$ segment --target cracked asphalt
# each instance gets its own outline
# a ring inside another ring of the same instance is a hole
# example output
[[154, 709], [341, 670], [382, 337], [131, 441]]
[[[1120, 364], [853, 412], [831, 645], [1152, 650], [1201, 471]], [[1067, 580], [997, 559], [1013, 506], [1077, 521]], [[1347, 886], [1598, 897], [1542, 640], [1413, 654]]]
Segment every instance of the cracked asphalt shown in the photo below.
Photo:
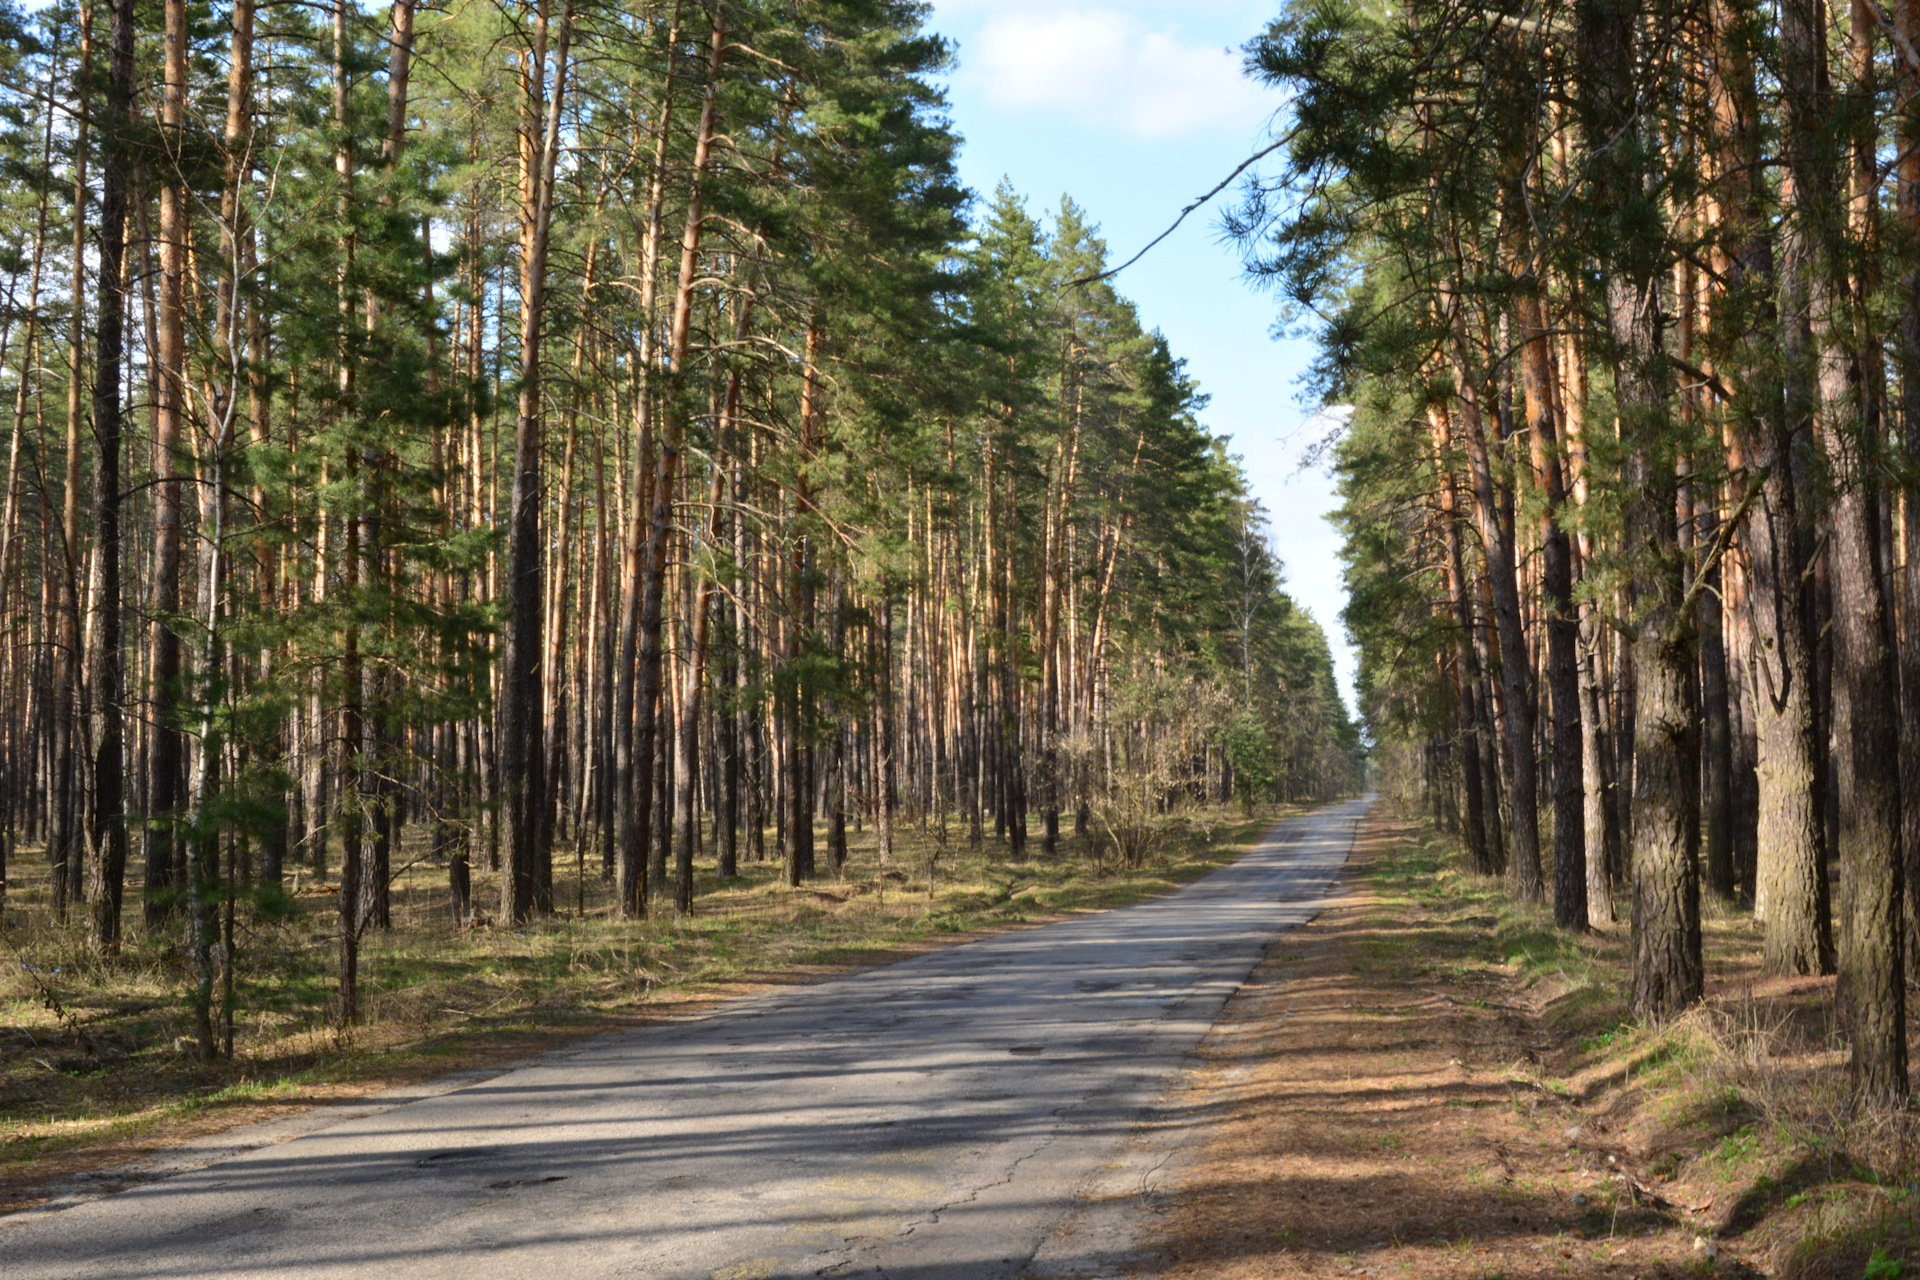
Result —
[[774, 1280], [818, 1276], [935, 1280], [1016, 1280], [1047, 1244], [1050, 1274], [1076, 1273], [1070, 1239], [1052, 1238], [1082, 1189], [1096, 1186], [1274, 935], [1311, 918], [1351, 849], [1366, 798], [1283, 821], [1243, 859], [1175, 893], [1122, 909], [987, 938], [807, 986], [737, 999], [701, 1016], [598, 1037], [505, 1071], [310, 1120], [303, 1133], [236, 1140], [189, 1166], [116, 1194], [76, 1192], [41, 1210], [0, 1221], [0, 1274], [9, 1280], [369, 1276], [565, 1280], [618, 1276], [697, 1280]]

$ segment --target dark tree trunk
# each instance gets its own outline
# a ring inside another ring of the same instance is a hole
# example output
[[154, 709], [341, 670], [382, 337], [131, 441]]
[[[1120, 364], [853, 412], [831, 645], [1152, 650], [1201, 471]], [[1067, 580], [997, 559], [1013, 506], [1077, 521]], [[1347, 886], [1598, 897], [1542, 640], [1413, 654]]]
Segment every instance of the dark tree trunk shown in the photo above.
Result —
[[1692, 697], [1696, 655], [1677, 526], [1677, 441], [1667, 408], [1674, 388], [1664, 355], [1659, 292], [1667, 269], [1665, 231], [1648, 175], [1656, 168], [1658, 140], [1648, 135], [1636, 73], [1642, 27], [1637, 3], [1582, 0], [1576, 16], [1582, 123], [1588, 136], [1614, 139], [1592, 166], [1592, 195], [1608, 257], [1604, 262], [1608, 360], [1613, 369], [1621, 442], [1628, 458], [1623, 533], [1634, 599], [1634, 736], [1632, 860], [1633, 1012], [1643, 1018], [1667, 1017], [1699, 999], [1703, 989], [1698, 881], [1698, 732]]
[[[1902, 393], [1900, 423], [1909, 480], [1902, 488], [1901, 518], [1906, 561], [1902, 575], [1900, 658], [1901, 697], [1900, 742], [1902, 809], [1902, 852], [1905, 912], [1904, 950], [1909, 985], [1920, 980], [1920, 148], [1912, 145], [1920, 135], [1920, 73], [1909, 67], [1900, 76], [1899, 97], [1905, 105], [1899, 136], [1902, 142], [1897, 187], [1902, 243], [1913, 266], [1900, 282], [1901, 310], [1896, 359]], [[1920, 39], [1920, 0], [1898, 0], [1898, 31], [1910, 46]]]
[[[659, 719], [669, 709], [664, 699], [662, 619], [668, 536], [671, 527], [688, 414], [685, 367], [691, 338], [695, 288], [699, 281], [699, 253], [706, 226], [704, 211], [705, 181], [715, 135], [718, 85], [727, 47], [723, 14], [716, 8], [701, 114], [697, 125], [688, 205], [683, 230], [673, 309], [667, 337], [663, 416], [641, 574], [638, 626], [638, 664], [632, 760], [634, 782], [633, 845], [653, 863], [652, 848], [660, 847], [654, 828], [667, 826], [663, 792], [647, 784], [664, 770], [666, 740]], [[653, 893], [664, 890], [663, 864], [649, 868]], [[639, 886], [625, 892], [644, 892]]]
[[[182, 470], [181, 432], [186, 385], [186, 284], [190, 223], [185, 180], [170, 177], [161, 187], [159, 205], [159, 288], [155, 369], [154, 464], [161, 471], [154, 488], [148, 709], [147, 713], [148, 819], [144, 842], [149, 915], [165, 914], [168, 889], [181, 887], [182, 849], [178, 833], [184, 782], [184, 738], [175, 721], [183, 692], [182, 641], [173, 628], [180, 609]], [[186, 122], [188, 39], [186, 15], [178, 0], [166, 4], [162, 125], [175, 140], [182, 137]]]
[[1456, 388], [1462, 413], [1462, 435], [1470, 464], [1476, 521], [1481, 535], [1499, 657], [1499, 675], [1504, 705], [1504, 725], [1511, 836], [1507, 872], [1514, 894], [1524, 902], [1540, 902], [1544, 896], [1539, 846], [1535, 707], [1529, 679], [1531, 671], [1520, 610], [1511, 527], [1501, 519], [1501, 506], [1496, 495], [1482, 411], [1466, 342], [1464, 316], [1452, 317]]
[[1552, 718], [1551, 746], [1555, 865], [1554, 919], [1561, 928], [1584, 932], [1588, 923], [1582, 731], [1578, 668], [1579, 621], [1573, 598], [1572, 540], [1558, 519], [1568, 500], [1564, 473], [1557, 452], [1558, 434], [1553, 405], [1553, 384], [1545, 312], [1538, 298], [1524, 296], [1516, 301], [1522, 344], [1522, 372], [1533, 466], [1547, 500], [1541, 518], [1542, 578], [1548, 649], [1546, 671]]
[[[1717, 562], [1708, 569], [1705, 589], [1699, 595], [1697, 621], [1700, 638], [1700, 674], [1703, 737], [1702, 746], [1706, 849], [1706, 886], [1722, 902], [1731, 902], [1735, 895], [1733, 835], [1733, 778], [1732, 729], [1729, 701], [1729, 676], [1721, 604], [1722, 570]], [[1709, 545], [1719, 531], [1716, 517], [1706, 531]]]
[[738, 835], [741, 794], [741, 749], [740, 716], [734, 705], [736, 685], [740, 674], [739, 649], [742, 633], [729, 598], [723, 598], [717, 606], [729, 620], [722, 637], [723, 659], [718, 687], [726, 695], [715, 700], [715, 735], [718, 754], [718, 801], [716, 809], [716, 853], [719, 879], [730, 880], [738, 876]]
[[122, 430], [120, 392], [124, 351], [125, 286], [122, 268], [128, 191], [127, 134], [133, 126], [135, 15], [133, 0], [113, 0], [107, 105], [101, 136], [102, 178], [98, 249], [99, 296], [92, 417], [96, 471], [94, 501], [97, 643], [93, 653], [92, 704], [96, 720], [91, 834], [100, 860], [100, 885], [94, 901], [94, 936], [103, 954], [117, 954], [121, 940], [121, 911], [128, 846], [124, 815], [124, 683], [122, 647], [120, 481]]
[[[1865, 226], [1850, 246], [1840, 173], [1830, 162], [1833, 124], [1826, 68], [1827, 18], [1821, 0], [1787, 0], [1781, 7], [1784, 138], [1798, 224], [1808, 243], [1801, 262], [1812, 367], [1789, 368], [1790, 378], [1812, 374], [1815, 425], [1832, 473], [1834, 493], [1826, 519], [1832, 592], [1834, 800], [1837, 804], [1843, 928], [1839, 960], [1841, 1010], [1851, 1044], [1853, 1085], [1870, 1102], [1892, 1105], [1908, 1094], [1904, 998], [1904, 906], [1898, 708], [1889, 693], [1899, 687], [1889, 613], [1878, 553], [1879, 515], [1876, 509], [1878, 434], [1867, 395], [1861, 354], [1847, 347], [1866, 317], [1850, 315], [1847, 275], [1855, 247], [1865, 247]], [[1855, 57], [1870, 34], [1870, 18], [1854, 13]], [[1864, 90], [1871, 73], [1856, 63], [1856, 87]]]
[[1481, 733], [1481, 713], [1477, 705], [1483, 678], [1473, 638], [1473, 620], [1462, 553], [1457, 494], [1451, 463], [1451, 418], [1444, 404], [1429, 405], [1429, 423], [1434, 442], [1439, 494], [1441, 530], [1445, 547], [1447, 581], [1453, 633], [1454, 665], [1458, 689], [1456, 704], [1466, 800], [1466, 837], [1468, 852], [1476, 873], [1494, 875], [1498, 868], [1488, 825], [1498, 823], [1498, 792], [1487, 787], [1491, 773], [1483, 756], [1495, 748]]
[[544, 598], [541, 517], [543, 504], [541, 366], [549, 238], [573, 13], [571, 0], [565, 0], [555, 47], [550, 98], [546, 78], [546, 8], [540, 7], [533, 51], [527, 55], [522, 116], [520, 384], [515, 424], [506, 593], [509, 614], [502, 645], [498, 750], [507, 851], [501, 883], [501, 913], [504, 920], [523, 922], [541, 903], [541, 886], [550, 884], [550, 866], [543, 865], [546, 777], [544, 684], [540, 674], [543, 647]]

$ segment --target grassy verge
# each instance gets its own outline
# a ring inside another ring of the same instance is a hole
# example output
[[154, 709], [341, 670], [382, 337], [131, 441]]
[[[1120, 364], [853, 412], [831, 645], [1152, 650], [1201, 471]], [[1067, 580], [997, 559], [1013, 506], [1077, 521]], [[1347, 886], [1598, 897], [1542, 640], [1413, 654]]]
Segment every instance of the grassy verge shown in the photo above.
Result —
[[[22, 851], [0, 942], [0, 1206], [22, 1203], [22, 1190], [56, 1175], [123, 1159], [173, 1139], [464, 1067], [505, 1060], [581, 1034], [691, 1009], [725, 994], [886, 960], [977, 933], [1128, 903], [1175, 887], [1234, 859], [1284, 810], [1269, 809], [1249, 818], [1236, 810], [1193, 811], [1163, 824], [1155, 853], [1140, 867], [1116, 866], [1079, 838], [1046, 857], [1034, 838], [1022, 860], [995, 843], [971, 849], [958, 829], [946, 840], [910, 827], [898, 834], [894, 859], [882, 866], [871, 831], [851, 837], [847, 866], [794, 890], [783, 886], [772, 862], [744, 862], [738, 879], [720, 883], [711, 864], [700, 866], [695, 911], [683, 919], [661, 906], [644, 922], [615, 919], [597, 869], [556, 851], [556, 914], [520, 928], [460, 927], [450, 914], [445, 867], [407, 850], [393, 889], [393, 928], [366, 936], [361, 961], [363, 1024], [342, 1037], [331, 1024], [337, 948], [331, 888], [299, 883], [284, 915], [242, 910], [237, 935], [235, 1048], [231, 1062], [197, 1063], [188, 1049], [187, 973], [177, 925], [144, 930], [130, 911], [131, 938], [124, 958], [108, 967], [89, 956], [79, 910], [64, 924], [50, 917], [43, 862]], [[475, 874], [475, 902], [495, 901], [497, 876]]]
[[1703, 926], [1708, 998], [1688, 1015], [1660, 1025], [1639, 1024], [1628, 1017], [1629, 939], [1626, 924], [1579, 937], [1555, 930], [1548, 910], [1516, 904], [1498, 882], [1471, 874], [1456, 842], [1412, 825], [1412, 834], [1370, 870], [1377, 890], [1387, 902], [1416, 905], [1430, 925], [1418, 934], [1379, 932], [1364, 941], [1361, 962], [1408, 967], [1457, 1001], [1501, 1003], [1525, 1022], [1531, 1048], [1513, 1072], [1570, 1109], [1569, 1154], [1602, 1158], [1622, 1175], [1591, 1211], [1616, 1225], [1622, 1209], [1654, 1213], [1697, 1233], [1703, 1274], [1723, 1248], [1787, 1280], [1920, 1277], [1920, 1174], [1915, 1115], [1859, 1108], [1848, 1093], [1846, 1055], [1833, 1015], [1833, 978], [1772, 978], [1761, 972], [1761, 929], [1745, 914], [1708, 902]]

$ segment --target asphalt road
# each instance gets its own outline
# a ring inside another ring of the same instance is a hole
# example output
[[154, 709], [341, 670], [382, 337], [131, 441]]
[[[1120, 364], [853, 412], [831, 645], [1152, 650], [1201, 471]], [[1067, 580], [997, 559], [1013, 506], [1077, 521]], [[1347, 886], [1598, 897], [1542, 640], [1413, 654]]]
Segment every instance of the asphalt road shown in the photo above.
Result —
[[1121, 1147], [1276, 934], [1310, 918], [1348, 854], [1366, 799], [1278, 823], [1258, 850], [1182, 891], [1130, 907], [983, 939], [812, 985], [734, 1000], [705, 1015], [597, 1038], [455, 1090], [313, 1126], [312, 1132], [112, 1194], [70, 1197], [64, 1208], [0, 1220], [0, 1273], [6, 1280], [370, 1276], [566, 1280], [619, 1275], [677, 1280], [775, 1280], [823, 1275], [921, 1280], [1010, 1280], [1023, 1274], [1086, 1180]]

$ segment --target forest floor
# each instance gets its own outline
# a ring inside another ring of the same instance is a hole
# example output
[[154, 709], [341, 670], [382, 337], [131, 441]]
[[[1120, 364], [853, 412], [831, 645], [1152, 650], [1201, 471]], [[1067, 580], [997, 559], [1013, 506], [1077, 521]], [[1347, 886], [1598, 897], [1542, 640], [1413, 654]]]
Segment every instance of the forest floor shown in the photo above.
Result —
[[[1040, 854], [1037, 829], [1022, 860], [994, 841], [972, 849], [958, 826], [945, 839], [903, 823], [890, 864], [880, 864], [874, 832], [850, 833], [848, 864], [836, 875], [826, 868], [824, 833], [819, 840], [822, 875], [795, 890], [781, 884], [776, 862], [743, 860], [739, 879], [722, 884], [710, 862], [697, 866], [695, 912], [682, 919], [661, 903], [646, 921], [616, 920], [597, 870], [556, 849], [555, 914], [517, 929], [455, 922], [443, 863], [404, 849], [393, 885], [392, 929], [367, 933], [360, 958], [362, 1023], [346, 1038], [332, 1027], [338, 946], [332, 897], [338, 887], [303, 873], [275, 911], [241, 910], [237, 930], [233, 1060], [201, 1064], [189, 1053], [188, 975], [177, 922], [148, 932], [139, 922], [139, 884], [128, 886], [130, 940], [120, 962], [106, 967], [88, 953], [82, 910], [52, 919], [44, 863], [26, 848], [15, 854], [0, 945], [0, 1213], [38, 1204], [48, 1183], [86, 1171], [110, 1168], [184, 1140], [465, 1070], [502, 1064], [592, 1033], [693, 1012], [725, 997], [885, 962], [989, 932], [1122, 905], [1176, 887], [1232, 860], [1291, 808], [1267, 807], [1249, 818], [1237, 809], [1193, 810], [1164, 824], [1144, 866], [1118, 866], [1084, 838], [1064, 838], [1055, 856]], [[496, 900], [498, 876], [475, 871], [473, 893], [482, 910]]]
[[1151, 1234], [1162, 1280], [1257, 1280], [1316, 1275], [1506, 1280], [1541, 1277], [1920, 1277], [1920, 1218], [1912, 1116], [1860, 1115], [1846, 1106], [1845, 1061], [1831, 1026], [1832, 979], [1766, 980], [1759, 973], [1760, 933], [1747, 917], [1710, 909], [1706, 929], [1708, 1002], [1665, 1028], [1638, 1027], [1625, 1018], [1626, 927], [1583, 939], [1556, 933], [1546, 912], [1517, 907], [1496, 883], [1464, 873], [1458, 848], [1383, 803], [1363, 828], [1341, 892], [1316, 922], [1279, 940], [1209, 1034], [1181, 1109], [1209, 1117], [1152, 1201]]

